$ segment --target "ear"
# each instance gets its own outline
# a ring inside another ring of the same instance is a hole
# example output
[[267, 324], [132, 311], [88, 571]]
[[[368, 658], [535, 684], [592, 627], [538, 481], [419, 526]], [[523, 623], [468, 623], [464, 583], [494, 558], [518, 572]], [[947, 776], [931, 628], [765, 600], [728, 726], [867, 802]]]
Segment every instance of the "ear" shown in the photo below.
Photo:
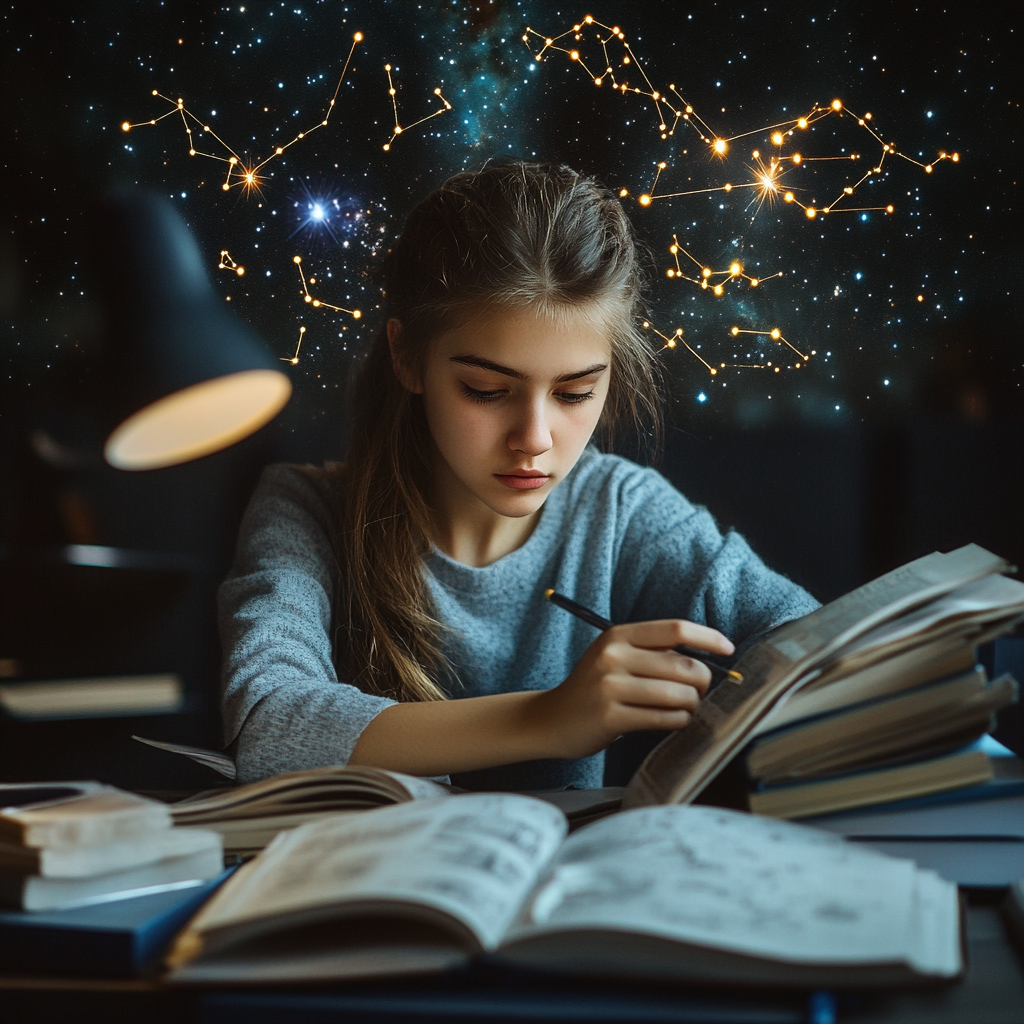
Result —
[[389, 348], [393, 369], [397, 378], [404, 388], [413, 393], [422, 393], [422, 388], [415, 375], [407, 365], [403, 357], [399, 343], [402, 330], [401, 322], [393, 318], [388, 320], [386, 326]]

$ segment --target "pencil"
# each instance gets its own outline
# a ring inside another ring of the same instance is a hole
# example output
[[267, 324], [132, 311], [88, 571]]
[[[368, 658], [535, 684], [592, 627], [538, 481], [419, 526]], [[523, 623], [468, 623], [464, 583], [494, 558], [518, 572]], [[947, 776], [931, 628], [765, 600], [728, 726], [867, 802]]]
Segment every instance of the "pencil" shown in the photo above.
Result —
[[[545, 592], [546, 599], [598, 629], [603, 631], [612, 627], [613, 623], [573, 600], [549, 588]], [[743, 683], [743, 675], [735, 670], [720, 664], [708, 658], [704, 652], [680, 644], [675, 650], [705, 664], [710, 670], [735, 684]]]

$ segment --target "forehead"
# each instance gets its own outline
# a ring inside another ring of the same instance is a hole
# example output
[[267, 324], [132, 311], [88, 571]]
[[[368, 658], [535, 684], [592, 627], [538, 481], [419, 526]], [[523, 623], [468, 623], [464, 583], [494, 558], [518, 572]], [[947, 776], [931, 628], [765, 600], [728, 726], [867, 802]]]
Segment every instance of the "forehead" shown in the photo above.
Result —
[[461, 325], [440, 335], [434, 343], [432, 357], [446, 361], [458, 356], [473, 355], [518, 370], [529, 376], [539, 373], [555, 375], [611, 359], [612, 345], [608, 311], [595, 303], [585, 305], [563, 306], [551, 311], [533, 308], [483, 311]]

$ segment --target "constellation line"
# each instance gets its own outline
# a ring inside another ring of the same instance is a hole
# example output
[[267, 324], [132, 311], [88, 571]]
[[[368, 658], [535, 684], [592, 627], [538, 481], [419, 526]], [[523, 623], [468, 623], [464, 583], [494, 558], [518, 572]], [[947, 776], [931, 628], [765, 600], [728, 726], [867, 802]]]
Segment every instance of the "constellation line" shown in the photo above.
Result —
[[308, 279], [308, 284], [302, 266], [302, 259], [298, 254], [292, 259], [298, 270], [305, 302], [310, 304], [315, 308], [323, 308], [349, 314], [355, 319], [361, 318], [362, 314], [360, 310], [356, 309], [352, 310], [329, 303], [313, 297], [307, 285], [316, 285], [316, 278], [312, 276]]
[[[227, 174], [221, 188], [226, 192], [234, 185], [241, 186], [246, 192], [259, 191], [262, 181], [258, 172], [273, 160], [280, 156], [289, 148], [319, 128], [327, 126], [356, 47], [364, 38], [363, 32], [356, 32], [335, 89], [322, 120], [311, 128], [296, 135], [291, 141], [275, 147], [267, 157], [248, 163], [206, 123], [185, 107], [183, 99], [174, 100], [154, 89], [151, 94], [172, 104], [172, 109], [159, 117], [138, 123], [122, 122], [121, 129], [126, 133], [135, 128], [155, 124], [176, 113], [180, 115], [188, 140], [190, 156], [201, 156], [228, 164]], [[193, 124], [217, 141], [229, 156], [197, 150], [193, 132]]]
[[299, 331], [299, 336], [296, 349], [294, 355], [291, 357], [279, 357], [280, 361], [284, 361], [289, 363], [292, 365], [297, 365], [299, 361], [299, 354], [304, 335], [307, 330], [305, 326], [300, 326]]
[[404, 126], [400, 124], [397, 107], [396, 90], [392, 76], [392, 66], [389, 62], [385, 67], [388, 79], [388, 92], [392, 103], [394, 118], [394, 127], [392, 137], [382, 146], [385, 152], [389, 151], [393, 143], [398, 136], [441, 114], [452, 109], [452, 105], [442, 94], [440, 86], [433, 90], [434, 95], [440, 98], [445, 106], [411, 124]]

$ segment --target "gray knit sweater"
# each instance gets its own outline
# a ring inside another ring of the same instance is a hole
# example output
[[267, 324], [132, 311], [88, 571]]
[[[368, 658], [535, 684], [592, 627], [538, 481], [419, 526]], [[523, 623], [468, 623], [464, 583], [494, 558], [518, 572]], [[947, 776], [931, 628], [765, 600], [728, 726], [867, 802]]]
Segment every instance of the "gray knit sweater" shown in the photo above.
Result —
[[[742, 648], [766, 630], [817, 607], [804, 590], [765, 567], [735, 531], [722, 536], [708, 511], [692, 505], [657, 472], [590, 448], [547, 500], [535, 530], [520, 548], [484, 568], [466, 566], [434, 550], [423, 567], [438, 616], [453, 629], [444, 649], [455, 681], [447, 684], [452, 698], [553, 688], [569, 674], [598, 632], [542, 598], [550, 586], [617, 622], [679, 617], [714, 626]], [[266, 469], [243, 519], [234, 566], [219, 592], [220, 626], [225, 655], [222, 703], [227, 743], [237, 740], [238, 781], [249, 782], [277, 773], [347, 761], [364, 727], [393, 701], [363, 692], [336, 676], [330, 641], [337, 565], [332, 539], [340, 510], [333, 477], [322, 470], [277, 464]], [[525, 789], [601, 786], [604, 753], [583, 759], [532, 761], [452, 778], [466, 788]]]

